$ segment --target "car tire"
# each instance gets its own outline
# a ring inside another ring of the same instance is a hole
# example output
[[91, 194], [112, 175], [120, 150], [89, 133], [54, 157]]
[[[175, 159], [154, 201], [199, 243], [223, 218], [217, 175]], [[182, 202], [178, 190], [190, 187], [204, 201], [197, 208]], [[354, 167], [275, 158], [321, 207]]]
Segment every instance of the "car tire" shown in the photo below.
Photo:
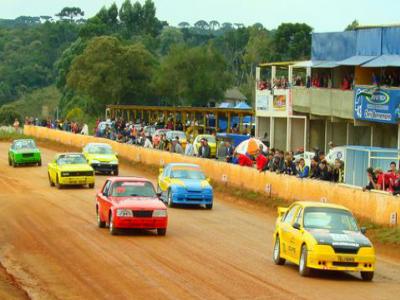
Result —
[[96, 186], [95, 185], [93, 182], [92, 184], [88, 184], [88, 186], [91, 190], [92, 189]]
[[12, 165], [15, 169], [17, 166], [17, 165], [15, 161], [13, 159], [12, 161]]
[[112, 213], [110, 213], [109, 226], [109, 231], [111, 235], [117, 235], [117, 231], [115, 227], [114, 226]]
[[211, 210], [213, 208], [213, 204], [212, 203], [210, 204], [206, 204], [205, 207], [207, 210]]
[[9, 166], [12, 166], [12, 161], [10, 157], [8, 159]]
[[38, 166], [42, 166], [42, 161], [40, 160], [37, 164]]
[[164, 228], [158, 228], [157, 231], [157, 235], [160, 236], [165, 236], [166, 234], [166, 230], [168, 229]]
[[118, 168], [112, 172], [113, 174], [113, 176], [118, 176], [119, 175], [119, 171]]
[[301, 252], [299, 264], [299, 272], [301, 276], [306, 277], [310, 275], [311, 271], [312, 270], [308, 267], [307, 266], [307, 259], [308, 251], [306, 245], [304, 244], [301, 249]]
[[100, 216], [99, 209], [98, 207], [96, 211], [97, 223], [99, 228], [105, 228], [106, 224], [106, 222], [102, 221]]
[[56, 181], [55, 185], [58, 189], [62, 189], [62, 185], [59, 183], [59, 179], [57, 174], [56, 179]]
[[48, 178], [50, 186], [53, 187], [55, 186], [54, 182], [52, 181], [49, 172], [48, 174]]
[[167, 203], [168, 207], [172, 208], [173, 207], [174, 207], [173, 199], [172, 198], [172, 194], [171, 190], [168, 190], [167, 197]]
[[275, 243], [273, 251], [273, 260], [276, 265], [284, 265], [286, 260], [282, 258], [281, 259], [280, 250], [280, 239], [278, 235], [275, 240]]
[[363, 281], [372, 281], [374, 276], [374, 272], [359, 272], [361, 273], [361, 277]]

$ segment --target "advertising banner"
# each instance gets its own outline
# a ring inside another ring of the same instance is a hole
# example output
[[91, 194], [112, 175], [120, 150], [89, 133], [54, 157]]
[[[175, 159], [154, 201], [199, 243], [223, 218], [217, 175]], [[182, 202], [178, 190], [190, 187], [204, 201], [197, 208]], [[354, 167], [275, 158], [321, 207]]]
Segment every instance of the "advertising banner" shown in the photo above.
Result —
[[271, 90], [256, 91], [256, 116], [277, 117], [286, 117], [292, 114], [291, 101], [290, 94], [290, 90], [286, 89], [287, 90], [277, 90], [269, 91]]
[[392, 124], [398, 123], [400, 116], [400, 90], [384, 89], [373, 87], [375, 88], [356, 87], [354, 99], [354, 119], [360, 120]]

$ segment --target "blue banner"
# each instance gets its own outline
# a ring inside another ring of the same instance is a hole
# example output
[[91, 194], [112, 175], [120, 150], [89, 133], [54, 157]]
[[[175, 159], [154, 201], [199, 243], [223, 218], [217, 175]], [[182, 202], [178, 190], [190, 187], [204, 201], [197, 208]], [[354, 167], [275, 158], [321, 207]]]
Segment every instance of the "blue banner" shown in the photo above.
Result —
[[400, 116], [400, 90], [381, 89], [376, 87], [372, 88], [356, 87], [355, 91], [354, 106], [354, 118], [358, 120], [394, 124], [398, 123]]

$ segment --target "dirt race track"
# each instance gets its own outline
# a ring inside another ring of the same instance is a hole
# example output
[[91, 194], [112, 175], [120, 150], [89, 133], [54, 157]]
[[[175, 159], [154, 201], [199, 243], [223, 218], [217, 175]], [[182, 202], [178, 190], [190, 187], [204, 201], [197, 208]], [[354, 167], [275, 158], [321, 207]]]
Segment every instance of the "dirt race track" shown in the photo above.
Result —
[[[0, 143], [0, 274], [0, 299], [232, 299], [400, 299], [400, 264], [379, 256], [377, 273], [372, 283], [361, 282], [358, 274], [332, 273], [319, 273], [309, 279], [298, 276], [297, 268], [293, 265], [275, 266], [271, 260], [272, 250], [271, 237], [275, 220], [272, 214], [225, 200], [219, 194], [213, 210], [173, 208], [169, 210], [170, 223], [166, 237], [159, 237], [151, 232], [131, 232], [112, 237], [106, 229], [96, 228], [94, 191], [89, 189], [68, 189], [58, 190], [49, 186], [47, 179], [47, 163], [54, 155], [55, 151], [43, 149], [44, 166], [11, 168], [7, 163], [7, 152], [8, 144]], [[131, 167], [121, 166], [122, 175], [144, 175]], [[96, 184], [98, 189], [106, 178], [98, 175]]]

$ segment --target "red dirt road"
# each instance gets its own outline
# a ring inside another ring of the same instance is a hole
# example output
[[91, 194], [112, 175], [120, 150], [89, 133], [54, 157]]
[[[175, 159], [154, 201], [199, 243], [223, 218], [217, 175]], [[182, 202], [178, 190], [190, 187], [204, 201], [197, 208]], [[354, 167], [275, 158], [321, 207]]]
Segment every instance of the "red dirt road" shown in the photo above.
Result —
[[[54, 156], [55, 151], [43, 149], [44, 166], [11, 168], [7, 163], [7, 152], [8, 144], [0, 143], [0, 261], [7, 273], [0, 267], [0, 299], [205, 299], [375, 299], [400, 299], [400, 264], [378, 256], [378, 269], [374, 282], [366, 283], [361, 281], [358, 274], [325, 273], [309, 278], [300, 277], [294, 265], [276, 266], [271, 261], [272, 250], [271, 237], [275, 220], [272, 215], [218, 198], [213, 210], [175, 208], [169, 210], [170, 222], [166, 237], [159, 237], [150, 232], [130, 233], [118, 236], [110, 236], [107, 230], [96, 228], [94, 189], [68, 189], [58, 190], [48, 185], [46, 163]], [[126, 165], [121, 168], [121, 175], [145, 175]], [[97, 189], [104, 181], [105, 177], [97, 176], [96, 181]]]

